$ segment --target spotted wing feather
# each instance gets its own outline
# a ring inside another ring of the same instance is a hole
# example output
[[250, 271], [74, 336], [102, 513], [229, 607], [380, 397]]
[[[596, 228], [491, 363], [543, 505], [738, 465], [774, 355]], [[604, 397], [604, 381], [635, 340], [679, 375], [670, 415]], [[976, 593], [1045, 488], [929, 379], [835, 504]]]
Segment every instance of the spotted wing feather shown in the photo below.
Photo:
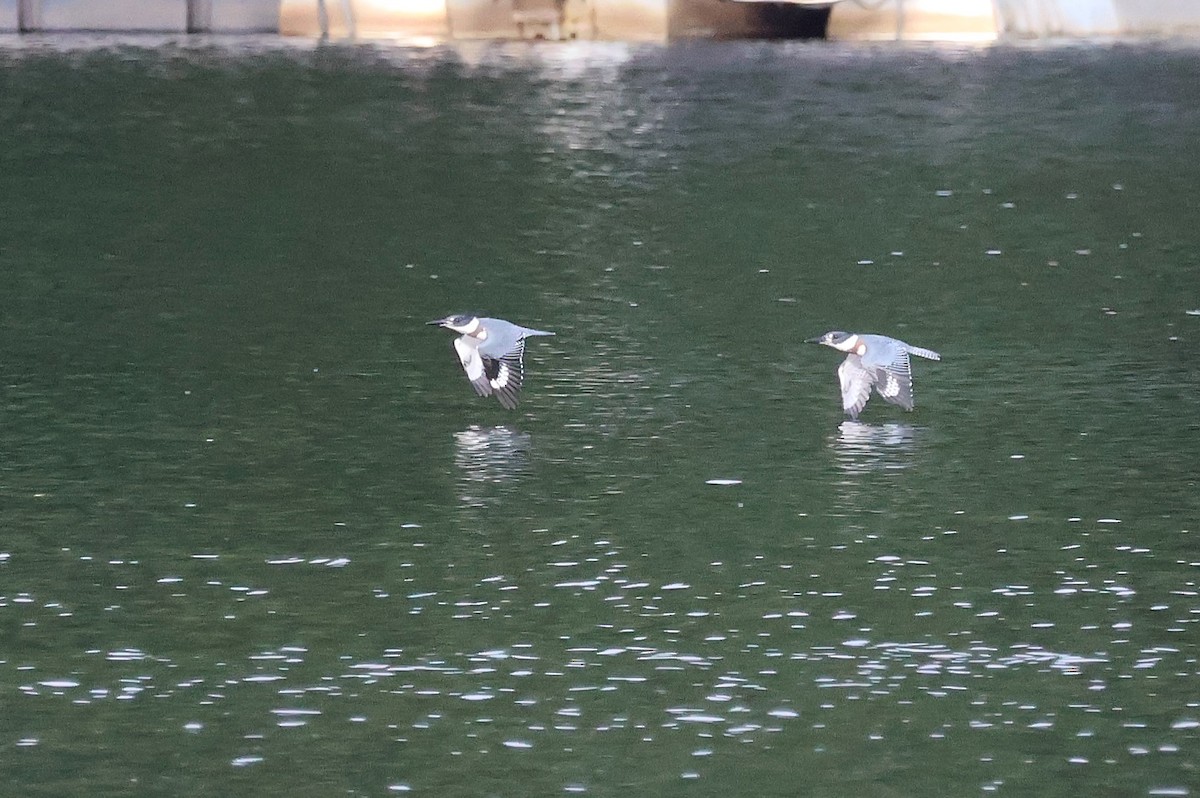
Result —
[[522, 338], [511, 352], [499, 359], [483, 357], [484, 373], [490, 392], [494, 392], [501, 405], [508, 409], [515, 409], [519, 401], [519, 394], [523, 381], [523, 361], [524, 341]]
[[891, 362], [875, 370], [875, 377], [874, 386], [876, 391], [882, 398], [891, 403], [910, 411], [914, 408], [912, 389], [911, 367], [908, 352], [904, 349], [899, 349]]
[[910, 354], [919, 356], [923, 358], [938, 361], [941, 359], [940, 354], [934, 351], [914, 346], [906, 345], [907, 351]]

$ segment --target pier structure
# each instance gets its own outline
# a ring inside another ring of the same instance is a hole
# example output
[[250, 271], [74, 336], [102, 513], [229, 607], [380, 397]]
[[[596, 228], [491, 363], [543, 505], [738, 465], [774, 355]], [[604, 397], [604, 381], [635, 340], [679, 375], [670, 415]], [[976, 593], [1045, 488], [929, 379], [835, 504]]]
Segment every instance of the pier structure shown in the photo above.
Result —
[[0, 0], [0, 32], [42, 33], [79, 32], [277, 33], [290, 36], [430, 42], [479, 39], [664, 41], [693, 38], [824, 38], [846, 41], [994, 41], [1049, 38], [1092, 39], [1159, 37], [1200, 37], [1200, 4], [1178, 0], [123, 0], [114, 3], [91, 0]]

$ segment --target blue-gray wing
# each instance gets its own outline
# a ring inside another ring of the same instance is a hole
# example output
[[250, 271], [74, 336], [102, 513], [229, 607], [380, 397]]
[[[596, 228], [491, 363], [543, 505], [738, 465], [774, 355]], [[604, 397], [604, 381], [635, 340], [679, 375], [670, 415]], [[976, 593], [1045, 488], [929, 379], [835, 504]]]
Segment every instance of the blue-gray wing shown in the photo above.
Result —
[[857, 419], [859, 414], [867, 402], [876, 378], [876, 369], [871, 369], [865, 366], [858, 355], [850, 354], [838, 368], [838, 372], [844, 411], [851, 419]]
[[500, 319], [482, 319], [489, 332], [489, 337], [478, 346], [484, 367], [484, 375], [490, 393], [494, 393], [501, 404], [508, 409], [513, 409], [517, 406], [523, 381], [523, 358], [526, 336], [547, 336], [555, 333], [519, 326]]

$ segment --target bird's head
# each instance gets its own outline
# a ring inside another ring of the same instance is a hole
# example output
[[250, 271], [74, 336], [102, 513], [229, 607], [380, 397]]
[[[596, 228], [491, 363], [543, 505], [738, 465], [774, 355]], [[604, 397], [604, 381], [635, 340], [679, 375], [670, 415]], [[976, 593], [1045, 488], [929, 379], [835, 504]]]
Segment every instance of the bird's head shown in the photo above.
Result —
[[805, 342], [825, 345], [842, 351], [846, 351], [852, 347], [851, 339], [857, 336], [843, 331], [830, 331], [816, 337], [808, 339]]
[[478, 317], [473, 314], [467, 313], [461, 314], [453, 314], [440, 319], [427, 322], [428, 325], [434, 325], [446, 328], [461, 334], [470, 334], [478, 330], [480, 323]]

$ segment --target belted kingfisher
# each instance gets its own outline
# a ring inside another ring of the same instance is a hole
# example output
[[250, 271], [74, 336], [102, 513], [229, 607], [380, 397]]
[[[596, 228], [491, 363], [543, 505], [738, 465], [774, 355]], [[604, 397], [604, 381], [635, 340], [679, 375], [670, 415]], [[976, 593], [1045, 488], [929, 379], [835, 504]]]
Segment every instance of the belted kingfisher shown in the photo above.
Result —
[[872, 388], [885, 400], [909, 411], [913, 410], [912, 381], [909, 354], [940, 361], [940, 355], [934, 351], [912, 346], [902, 341], [882, 335], [848, 333], [841, 331], [831, 331], [805, 342], [822, 344], [849, 354], [838, 369], [844, 412], [855, 421], [867, 402]]
[[479, 396], [488, 396], [494, 394], [503, 407], [513, 410], [517, 405], [523, 378], [523, 355], [526, 337], [555, 335], [554, 333], [523, 327], [501, 319], [483, 318], [468, 314], [455, 314], [428, 323], [446, 328], [461, 334], [453, 343], [466, 375]]

